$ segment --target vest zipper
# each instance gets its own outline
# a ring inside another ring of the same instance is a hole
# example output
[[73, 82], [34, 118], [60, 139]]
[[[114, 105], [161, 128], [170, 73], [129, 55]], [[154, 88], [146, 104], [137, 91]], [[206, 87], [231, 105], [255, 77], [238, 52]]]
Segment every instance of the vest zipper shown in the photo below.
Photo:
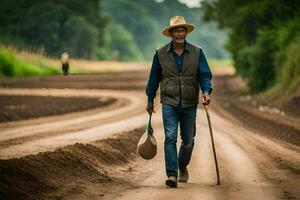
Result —
[[182, 93], [181, 89], [182, 87], [181, 82], [182, 72], [179, 72], [179, 83], [180, 91], [180, 95], [179, 93], [180, 101], [179, 103], [182, 107], [181, 103], [182, 105]]

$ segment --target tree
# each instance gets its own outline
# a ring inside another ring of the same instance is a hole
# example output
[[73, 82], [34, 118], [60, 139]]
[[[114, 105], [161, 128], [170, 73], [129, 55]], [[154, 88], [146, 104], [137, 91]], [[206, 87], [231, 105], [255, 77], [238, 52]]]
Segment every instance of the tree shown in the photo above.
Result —
[[[219, 0], [215, 1], [207, 1], [203, 3], [203, 8], [205, 12], [204, 19], [217, 21], [221, 28], [225, 28], [229, 29], [229, 39], [226, 46], [232, 55], [238, 74], [249, 81], [250, 89], [254, 92], [262, 91], [269, 88], [275, 83], [276, 77], [280, 75], [278, 68], [280, 68], [279, 60], [284, 60], [287, 55], [283, 53], [290, 42], [294, 40], [295, 36], [299, 34], [299, 29], [295, 22], [299, 22], [300, 5], [299, 1], [293, 0], [286, 1], [280, 0], [247, 0], [243, 1], [233, 0]], [[282, 42], [279, 30], [287, 30], [295, 35], [289, 34], [289, 39]], [[287, 27], [286, 24], [289, 24], [293, 22], [291, 26]]]

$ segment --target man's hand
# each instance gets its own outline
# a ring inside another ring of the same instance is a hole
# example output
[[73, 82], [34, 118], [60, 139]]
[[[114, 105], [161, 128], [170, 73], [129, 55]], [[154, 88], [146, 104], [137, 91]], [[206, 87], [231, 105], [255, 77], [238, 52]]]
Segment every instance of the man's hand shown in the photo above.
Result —
[[210, 95], [206, 93], [204, 93], [201, 98], [202, 104], [205, 105], [209, 105], [210, 101]]
[[154, 104], [152, 103], [148, 103], [146, 109], [146, 110], [150, 116], [152, 113], [155, 113], [154, 108]]

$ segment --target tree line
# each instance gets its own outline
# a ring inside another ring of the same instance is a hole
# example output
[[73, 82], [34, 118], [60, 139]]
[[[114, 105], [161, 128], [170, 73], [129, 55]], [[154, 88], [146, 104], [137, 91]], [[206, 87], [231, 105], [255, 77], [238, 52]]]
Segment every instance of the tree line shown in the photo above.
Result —
[[[211, 58], [215, 58], [219, 59], [228, 57], [229, 55], [223, 48], [227, 35], [226, 31], [220, 31], [217, 26], [213, 23], [204, 22], [201, 17], [202, 12], [201, 8], [189, 8], [185, 5], [175, 0], [166, 0], [158, 2], [154, 0], [130, 0], [126, 1], [122, 0], [102, 0], [101, 2], [103, 14], [109, 17], [110, 21], [108, 25], [107, 33], [104, 39], [106, 46], [111, 46], [118, 50], [123, 55], [127, 55], [127, 57], [132, 57], [132, 55], [136, 55], [140, 58], [145, 59], [151, 59], [156, 48], [169, 41], [169, 39], [161, 35], [161, 30], [168, 25], [171, 17], [176, 15], [180, 15], [184, 16], [187, 22], [195, 25], [195, 30], [188, 36], [188, 40], [202, 47], [206, 50], [206, 55]], [[128, 37], [125, 39], [119, 37], [123, 35]], [[119, 45], [123, 43], [125, 45]], [[123, 48], [127, 50], [126, 52]]]
[[141, 0], [90, 0], [84, 2], [80, 0], [45, 0], [41, 1], [37, 0], [2, 0], [0, 3], [0, 44], [11, 45], [17, 48], [24, 49], [43, 51], [50, 56], [58, 57], [63, 51], [67, 51], [74, 57], [92, 59], [105, 59], [138, 60], [149, 59], [153, 56], [154, 50], [168, 40], [161, 35], [161, 29], [166, 26], [173, 15], [184, 15], [188, 22], [195, 24], [197, 29], [190, 37], [192, 41], [205, 48], [209, 57], [219, 58], [223, 58], [228, 56], [227, 52], [221, 48], [226, 37], [226, 33], [218, 31], [216, 27], [211, 23], [204, 23], [201, 19], [200, 14], [202, 11], [198, 8], [188, 8], [183, 4], [173, 0], [166, 0], [159, 3], [154, 0], [145, 1]]
[[218, 0], [214, 1], [206, 1], [203, 3], [204, 15], [204, 19], [210, 21], [216, 21], [220, 27], [229, 31], [229, 38], [226, 46], [231, 54], [238, 74], [247, 80], [250, 88], [252, 92], [260, 92], [268, 89], [280, 83], [283, 90], [292, 87], [298, 87], [300, 83], [300, 68], [299, 64], [300, 60], [300, 3], [298, 0], [245, 0], [241, 1], [237, 0]]
[[90, 0], [83, 3], [81, 0], [46, 0], [42, 1], [36, 0], [2, 0], [0, 3], [0, 25], [0, 42], [4, 44], [12, 45], [19, 48], [36, 49], [44, 49], [46, 53], [53, 56], [57, 56], [63, 51], [70, 51], [74, 56], [84, 58], [89, 58], [93, 57], [96, 49], [103, 41], [103, 28], [108, 20], [99, 13], [99, 4], [98, 0]]

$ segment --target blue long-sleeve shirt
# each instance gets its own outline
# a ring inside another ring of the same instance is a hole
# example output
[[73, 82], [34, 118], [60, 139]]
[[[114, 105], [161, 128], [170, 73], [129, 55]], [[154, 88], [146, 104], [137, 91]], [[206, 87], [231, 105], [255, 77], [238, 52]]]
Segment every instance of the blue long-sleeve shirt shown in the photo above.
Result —
[[[155, 52], [153, 59], [152, 65], [146, 88], [146, 94], [148, 97], [148, 102], [153, 102], [154, 98], [155, 98], [157, 89], [158, 89], [161, 78], [162, 72], [157, 52]], [[212, 75], [208, 64], [205, 56], [202, 50], [201, 49], [199, 57], [198, 72], [198, 78], [200, 86], [202, 93], [206, 93], [210, 94], [212, 91], [211, 81]], [[174, 50], [173, 46], [170, 43], [171, 47], [171, 50], [173, 54], [178, 70], [181, 71], [182, 66], [185, 54], [188, 53], [188, 49], [185, 48], [183, 53], [179, 56]]]

